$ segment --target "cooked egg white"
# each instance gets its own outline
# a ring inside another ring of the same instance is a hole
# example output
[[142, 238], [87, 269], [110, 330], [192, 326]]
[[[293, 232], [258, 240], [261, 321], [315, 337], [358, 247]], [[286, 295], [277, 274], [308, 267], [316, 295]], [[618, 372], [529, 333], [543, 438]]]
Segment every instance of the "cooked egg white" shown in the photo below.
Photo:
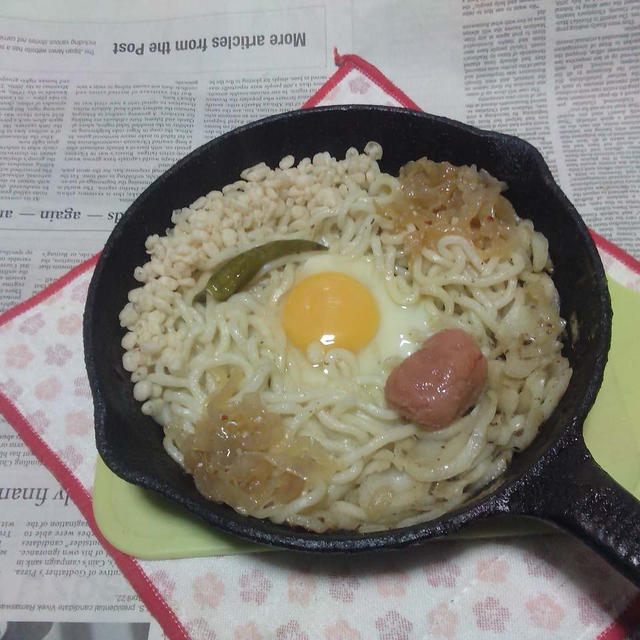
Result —
[[[386, 290], [384, 274], [377, 270], [372, 259], [324, 254], [310, 257], [297, 271], [295, 283], [284, 299], [281, 314], [281, 322], [289, 341], [303, 353], [321, 355], [335, 348], [347, 349], [356, 356], [361, 374], [377, 374], [391, 362], [395, 364], [415, 351], [429, 333], [427, 314], [422, 305], [400, 306], [391, 299]], [[311, 357], [313, 365], [318, 358]]]

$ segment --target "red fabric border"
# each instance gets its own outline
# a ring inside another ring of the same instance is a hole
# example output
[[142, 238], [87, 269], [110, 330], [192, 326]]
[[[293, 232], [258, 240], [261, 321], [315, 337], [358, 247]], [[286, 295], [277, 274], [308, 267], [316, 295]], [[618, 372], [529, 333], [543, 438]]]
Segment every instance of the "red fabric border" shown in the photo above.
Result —
[[640, 262], [621, 248], [592, 230], [590, 228], [590, 233], [597, 246], [613, 256], [627, 267], [636, 273], [640, 274]]
[[334, 47], [334, 60], [338, 69], [318, 90], [311, 98], [302, 105], [302, 109], [314, 107], [352, 70], [357, 69], [389, 95], [398, 101], [402, 106], [419, 111], [423, 110], [414, 102], [399, 88], [394, 84], [376, 67], [359, 56], [354, 54], [340, 55]]
[[[99, 529], [94, 516], [91, 496], [62, 460], [56, 455], [33, 429], [27, 420], [6, 395], [0, 392], [0, 411], [44, 466], [49, 470], [65, 489], [85, 518], [95, 536], [110, 555], [122, 573], [127, 578], [150, 612], [158, 621], [170, 637], [182, 640], [189, 640], [189, 636], [171, 608], [148, 578], [138, 563], [134, 558], [119, 551], [107, 541]], [[60, 280], [64, 284], [72, 280], [69, 276], [71, 272], [54, 283], [56, 287], [49, 294], [53, 293], [60, 288]], [[74, 269], [76, 278], [90, 265], [83, 262], [81, 270]], [[36, 298], [43, 299], [47, 297], [38, 295], [28, 301], [30, 308]]]
[[640, 629], [640, 593], [630, 603], [622, 614], [608, 627], [599, 635], [596, 640], [625, 640]]
[[96, 264], [100, 254], [100, 252], [75, 267], [32, 297], [11, 308], [0, 315], [0, 326], [18, 316], [49, 297], [55, 293], [68, 283]]
[[354, 54], [348, 54], [340, 55], [335, 47], [334, 49], [334, 58], [335, 62], [340, 68], [344, 67], [348, 67], [357, 69], [375, 83], [389, 95], [401, 103], [404, 107], [422, 112], [422, 109], [398, 87], [393, 83], [376, 67], [359, 56]]
[[[154, 616], [168, 636], [180, 640], [190, 640], [189, 634], [161, 595], [134, 558], [118, 550], [104, 537], [95, 520], [91, 496], [68, 468], [39, 436], [9, 398], [0, 392], [0, 411], [43, 465], [47, 467], [68, 493], [87, 521], [92, 531], [138, 594], [150, 613]], [[352, 69], [357, 69], [403, 106], [420, 111], [420, 107], [374, 66], [359, 56], [352, 54], [341, 55], [334, 48], [334, 59], [338, 69], [301, 108], [315, 107]], [[0, 315], [0, 326], [32, 308], [58, 291], [97, 263], [99, 253], [71, 270], [37, 294]], [[640, 628], [640, 593], [619, 617], [598, 636], [596, 640], [624, 640], [631, 632]], [[608, 240], [591, 231], [596, 244], [636, 273], [640, 273], [640, 262]]]
[[342, 79], [348, 74], [351, 69], [348, 65], [345, 65], [338, 68], [338, 69], [316, 92], [312, 97], [303, 104], [301, 108], [304, 109], [314, 107], [335, 87], [339, 84]]

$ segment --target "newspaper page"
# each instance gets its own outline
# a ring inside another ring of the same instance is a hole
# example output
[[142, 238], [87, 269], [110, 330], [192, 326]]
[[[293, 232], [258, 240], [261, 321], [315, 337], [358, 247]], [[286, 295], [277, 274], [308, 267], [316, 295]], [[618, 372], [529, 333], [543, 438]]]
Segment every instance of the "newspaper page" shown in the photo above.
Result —
[[[633, 172], [640, 153], [640, 4], [635, 0], [465, 0], [397, 3], [391, 11], [383, 0], [340, 2], [328, 0], [311, 5], [262, 3], [261, 9], [174, 18], [123, 22], [50, 21], [0, 17], [0, 310], [12, 307], [99, 250], [128, 205], [156, 176], [197, 145], [249, 120], [299, 107], [334, 71], [332, 51], [355, 52], [376, 65], [427, 111], [525, 137], [540, 149], [560, 183], [589, 225], [640, 258], [640, 188]], [[0, 421], [0, 637], [25, 637], [25, 625], [44, 625], [41, 637], [54, 627], [63, 638], [68, 624], [107, 629], [110, 638], [162, 638], [162, 632], [93, 535], [72, 502], [4, 420]], [[41, 580], [44, 575], [57, 577], [56, 583]]]

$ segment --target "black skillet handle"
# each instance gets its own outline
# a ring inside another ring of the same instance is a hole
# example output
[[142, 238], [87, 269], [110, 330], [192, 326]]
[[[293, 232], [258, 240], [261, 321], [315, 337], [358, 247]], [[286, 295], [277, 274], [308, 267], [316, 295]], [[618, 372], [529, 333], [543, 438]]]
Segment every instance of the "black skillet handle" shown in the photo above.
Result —
[[544, 519], [578, 537], [633, 583], [640, 588], [640, 501], [615, 482], [594, 460], [585, 446], [582, 435], [578, 433], [558, 447], [551, 458], [544, 461], [533, 473], [532, 483], [525, 482], [514, 490], [510, 500], [509, 511]]

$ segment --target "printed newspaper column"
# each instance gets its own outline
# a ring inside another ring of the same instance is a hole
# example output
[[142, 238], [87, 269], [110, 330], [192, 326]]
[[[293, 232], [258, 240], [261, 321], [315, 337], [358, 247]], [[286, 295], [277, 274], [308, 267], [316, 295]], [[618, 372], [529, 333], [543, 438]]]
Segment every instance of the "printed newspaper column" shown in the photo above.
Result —
[[[638, 100], [640, 93], [640, 40], [637, 29], [637, 3], [621, 2], [614, 7], [603, 3], [600, 12], [587, 11], [586, 5], [564, 5], [556, 9], [557, 33], [554, 54], [555, 91], [557, 102], [559, 136], [566, 164], [570, 194], [578, 209], [590, 218], [590, 224], [602, 235], [614, 239], [623, 248], [636, 256], [640, 251], [640, 219], [637, 215], [640, 189], [637, 178], [637, 166], [640, 155], [640, 104]], [[631, 12], [636, 11], [635, 23]]]

